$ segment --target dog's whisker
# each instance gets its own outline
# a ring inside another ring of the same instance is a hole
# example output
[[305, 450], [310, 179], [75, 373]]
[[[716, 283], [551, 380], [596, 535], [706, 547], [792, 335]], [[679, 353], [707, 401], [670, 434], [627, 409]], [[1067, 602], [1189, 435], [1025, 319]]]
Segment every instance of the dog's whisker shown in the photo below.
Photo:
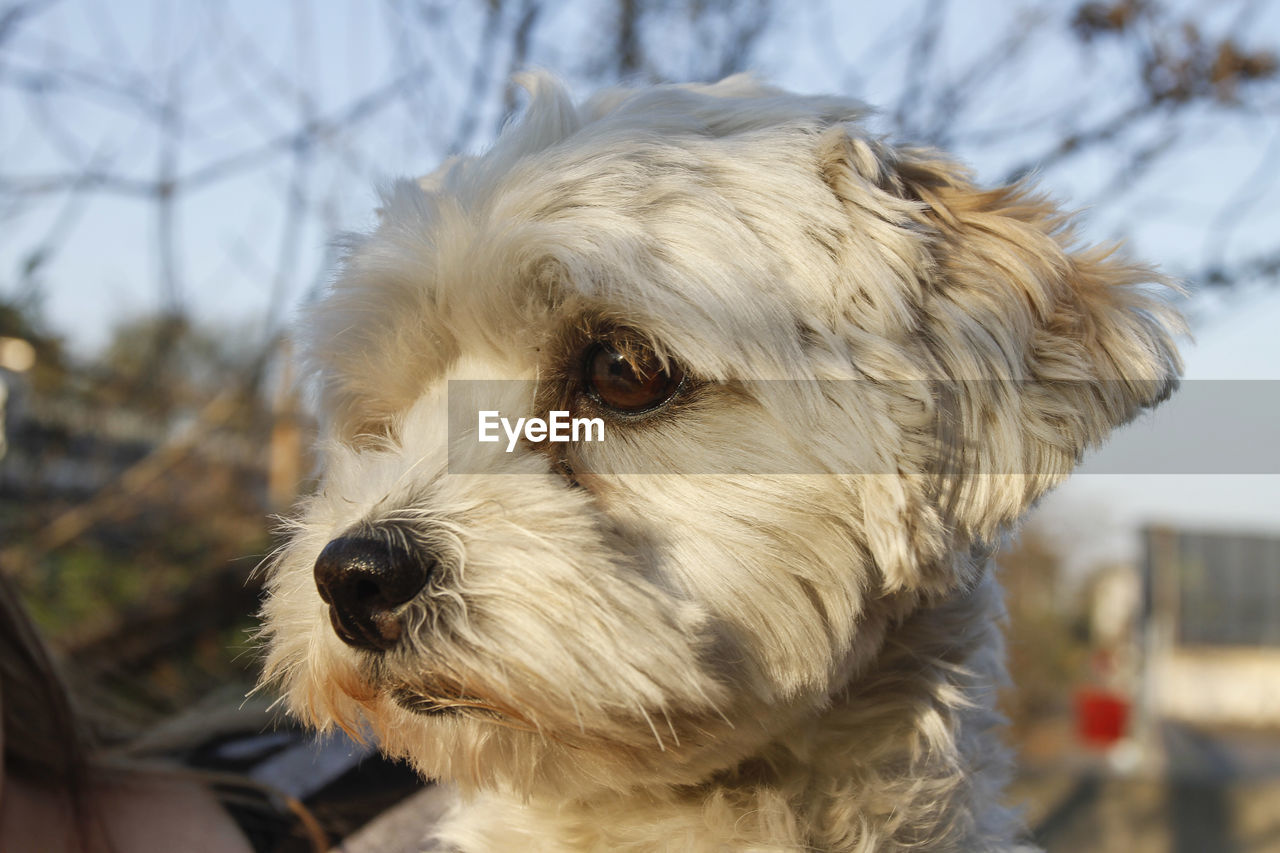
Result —
[[665, 752], [666, 748], [649, 714], [641, 703], [637, 703], [635, 707], [646, 723], [660, 751]]
[[673, 738], [673, 744], [676, 748], [680, 748], [680, 740], [670, 716], [666, 708], [664, 706], [661, 710], [662, 715]]

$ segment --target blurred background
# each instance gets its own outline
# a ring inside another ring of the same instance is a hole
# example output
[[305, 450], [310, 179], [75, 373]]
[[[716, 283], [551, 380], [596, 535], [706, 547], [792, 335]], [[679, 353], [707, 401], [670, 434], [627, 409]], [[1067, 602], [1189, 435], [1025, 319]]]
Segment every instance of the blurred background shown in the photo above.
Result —
[[[370, 225], [378, 183], [428, 171], [448, 154], [482, 149], [522, 104], [509, 75], [530, 65], [554, 70], [581, 95], [610, 82], [712, 80], [743, 69], [798, 92], [847, 94], [877, 106], [877, 131], [953, 150], [989, 185], [1031, 174], [1067, 207], [1088, 209], [1083, 238], [1121, 241], [1184, 282], [1195, 343], [1187, 342], [1188, 385], [1226, 394], [1190, 394], [1124, 435], [1043, 505], [1000, 555], [1009, 596], [1010, 738], [1023, 757], [1014, 791], [1038, 840], [1052, 851], [1280, 851], [1280, 468], [1274, 452], [1280, 340], [1280, 3], [1258, 0], [966, 0], [877, 3], [834, 0], [353, 0], [256, 2], [147, 0], [31, 0], [0, 4], [0, 567], [11, 576], [91, 703], [145, 732], [194, 709], [238, 705], [258, 667], [250, 634], [260, 586], [252, 571], [272, 547], [271, 519], [310, 486], [308, 398], [292, 382], [288, 328], [295, 311], [322, 291], [334, 263], [333, 236]], [[1175, 426], [1196, 416], [1205, 428], [1190, 439]], [[1154, 451], [1155, 464], [1130, 464], [1127, 452]], [[1219, 464], [1219, 449], [1245, 451]]]

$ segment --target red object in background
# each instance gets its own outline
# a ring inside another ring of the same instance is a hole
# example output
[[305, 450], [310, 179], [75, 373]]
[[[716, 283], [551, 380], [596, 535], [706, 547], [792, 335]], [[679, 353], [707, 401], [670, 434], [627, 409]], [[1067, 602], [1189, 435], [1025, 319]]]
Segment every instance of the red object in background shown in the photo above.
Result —
[[1130, 705], [1127, 700], [1114, 694], [1095, 688], [1082, 688], [1075, 693], [1075, 709], [1078, 736], [1086, 743], [1097, 746], [1111, 746], [1124, 736], [1127, 725]]

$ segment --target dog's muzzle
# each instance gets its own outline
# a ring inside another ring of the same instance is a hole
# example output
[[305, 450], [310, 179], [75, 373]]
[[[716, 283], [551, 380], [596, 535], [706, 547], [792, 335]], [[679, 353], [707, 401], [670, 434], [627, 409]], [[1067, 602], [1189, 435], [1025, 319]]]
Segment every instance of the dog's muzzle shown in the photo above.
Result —
[[403, 631], [402, 618], [405, 605], [417, 596], [436, 567], [435, 560], [383, 539], [352, 536], [337, 538], [327, 544], [315, 562], [314, 575], [320, 597], [329, 607], [330, 620], [337, 635], [350, 645], [372, 651], [386, 651], [397, 643]]

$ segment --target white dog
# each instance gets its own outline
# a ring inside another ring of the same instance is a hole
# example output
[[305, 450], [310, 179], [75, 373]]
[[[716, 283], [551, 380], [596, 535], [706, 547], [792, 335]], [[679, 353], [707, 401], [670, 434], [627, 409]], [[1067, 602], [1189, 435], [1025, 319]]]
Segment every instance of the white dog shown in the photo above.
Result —
[[[292, 711], [315, 726], [365, 734], [457, 793], [457, 805], [429, 834], [436, 849], [471, 851], [1001, 851], [1019, 849], [1017, 821], [1000, 802], [1009, 757], [999, 741], [993, 697], [1002, 679], [999, 596], [988, 559], [997, 538], [1095, 442], [1172, 391], [1180, 368], [1172, 337], [1181, 328], [1158, 275], [1107, 250], [1073, 248], [1068, 220], [1022, 186], [979, 191], [962, 168], [935, 151], [891, 146], [859, 127], [860, 107], [843, 99], [791, 96], [737, 76], [715, 85], [608, 91], [577, 107], [553, 80], [529, 76], [530, 107], [485, 155], [455, 159], [427, 179], [392, 186], [373, 234], [352, 239], [340, 278], [306, 320], [307, 355], [325, 419], [324, 476], [269, 571], [267, 681], [279, 684]], [[586, 428], [573, 441], [565, 417]]]

